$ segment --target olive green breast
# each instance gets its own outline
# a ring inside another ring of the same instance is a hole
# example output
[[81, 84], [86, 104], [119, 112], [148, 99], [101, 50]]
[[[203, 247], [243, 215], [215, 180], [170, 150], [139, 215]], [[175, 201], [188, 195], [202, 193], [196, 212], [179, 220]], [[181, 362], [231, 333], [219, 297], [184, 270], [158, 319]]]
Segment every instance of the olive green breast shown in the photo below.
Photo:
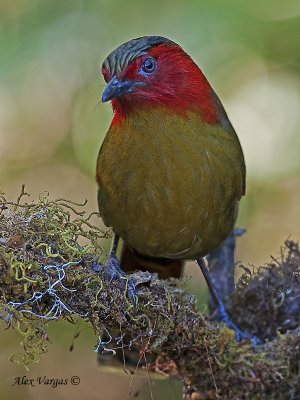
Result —
[[128, 244], [142, 254], [157, 257], [178, 258], [187, 259], [206, 254], [217, 246], [230, 232], [236, 220], [238, 202], [242, 194], [244, 174], [244, 163], [243, 154], [237, 136], [233, 130], [227, 131], [220, 127], [203, 123], [198, 115], [193, 113], [183, 116], [173, 114], [166, 110], [158, 109], [151, 111], [145, 111], [132, 115], [120, 124], [111, 125], [100, 150], [97, 163], [97, 179], [99, 186], [98, 200], [100, 213], [106, 225], [111, 226]]

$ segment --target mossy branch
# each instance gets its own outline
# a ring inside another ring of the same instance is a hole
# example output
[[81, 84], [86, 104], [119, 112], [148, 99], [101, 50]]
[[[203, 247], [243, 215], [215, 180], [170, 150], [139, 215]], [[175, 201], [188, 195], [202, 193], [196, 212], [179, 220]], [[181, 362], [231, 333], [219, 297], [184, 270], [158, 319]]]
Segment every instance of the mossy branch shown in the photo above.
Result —
[[197, 310], [194, 297], [180, 288], [180, 283], [174, 280], [160, 281], [155, 274], [140, 272], [131, 275], [136, 282], [138, 303], [135, 309], [127, 296], [127, 278], [111, 280], [104, 266], [105, 254], [102, 248], [104, 239], [110, 237], [111, 231], [99, 229], [98, 213], [86, 214], [82, 205], [62, 199], [51, 201], [47, 195], [42, 195], [37, 203], [23, 203], [26, 194], [24, 188], [16, 202], [9, 202], [0, 194], [0, 313], [6, 329], [17, 329], [23, 337], [23, 350], [11, 358], [26, 365], [39, 361], [41, 355], [47, 351], [47, 327], [51, 320], [65, 319], [71, 322], [81, 319], [91, 324], [99, 338], [96, 348], [99, 353], [118, 353], [122, 355], [131, 348], [139, 351], [139, 361], [151, 371], [183, 380], [183, 399], [300, 399], [299, 361], [300, 357], [300, 288], [298, 280], [300, 253], [298, 243], [287, 241], [279, 259], [253, 273], [244, 267], [245, 271], [227, 305], [233, 318], [240, 328], [256, 335], [262, 339], [262, 344], [253, 348], [249, 342], [236, 343], [232, 331]]

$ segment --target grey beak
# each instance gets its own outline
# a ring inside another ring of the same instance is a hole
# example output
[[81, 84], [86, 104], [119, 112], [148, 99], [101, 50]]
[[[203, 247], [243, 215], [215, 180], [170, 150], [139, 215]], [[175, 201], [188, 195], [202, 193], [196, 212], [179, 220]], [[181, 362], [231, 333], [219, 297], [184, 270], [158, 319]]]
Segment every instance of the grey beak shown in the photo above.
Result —
[[102, 101], [103, 103], [108, 101], [114, 98], [119, 97], [125, 94], [132, 92], [133, 88], [137, 83], [138, 82], [134, 82], [126, 81], [122, 82], [115, 77], [113, 77], [107, 84], [102, 94]]

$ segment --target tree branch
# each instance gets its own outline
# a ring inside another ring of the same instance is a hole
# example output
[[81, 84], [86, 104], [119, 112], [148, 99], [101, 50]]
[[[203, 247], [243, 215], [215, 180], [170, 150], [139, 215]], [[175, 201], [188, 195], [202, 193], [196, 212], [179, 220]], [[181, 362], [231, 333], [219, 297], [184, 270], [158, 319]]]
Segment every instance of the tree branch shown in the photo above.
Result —
[[[104, 265], [106, 255], [102, 249], [103, 241], [110, 236], [111, 231], [99, 229], [99, 217], [96, 213], [87, 214], [81, 206], [63, 199], [51, 202], [46, 195], [42, 195], [37, 203], [22, 203], [26, 194], [24, 188], [17, 202], [8, 202], [2, 193], [0, 197], [0, 314], [8, 329], [19, 329], [24, 336], [23, 351], [12, 356], [13, 360], [21, 362], [26, 366], [37, 361], [47, 350], [47, 326], [51, 320], [66, 319], [71, 322], [81, 319], [91, 324], [99, 338], [96, 347], [98, 353], [123, 354], [131, 348], [138, 351], [140, 359], [147, 360], [149, 370], [182, 380], [184, 399], [293, 399], [300, 398], [299, 364], [300, 348], [299, 328], [300, 322], [300, 289], [296, 278], [299, 271], [300, 253], [298, 243], [287, 241], [280, 259], [253, 272], [244, 267], [245, 271], [234, 292], [226, 303], [230, 313], [239, 327], [260, 337], [264, 343], [252, 349], [250, 342], [236, 343], [232, 332], [222, 324], [212, 320], [197, 310], [194, 297], [180, 288], [180, 282], [174, 280], [162, 281], [154, 274], [139, 272], [131, 275], [136, 282], [138, 303], [135, 309], [127, 296], [127, 278], [110, 280]], [[224, 277], [227, 271], [222, 268], [222, 274], [227, 296], [233, 289]]]

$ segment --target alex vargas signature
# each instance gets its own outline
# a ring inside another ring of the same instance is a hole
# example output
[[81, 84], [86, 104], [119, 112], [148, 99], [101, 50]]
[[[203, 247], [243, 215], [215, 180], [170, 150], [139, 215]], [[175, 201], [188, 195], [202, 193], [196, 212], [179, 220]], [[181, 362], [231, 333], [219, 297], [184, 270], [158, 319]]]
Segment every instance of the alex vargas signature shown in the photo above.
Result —
[[30, 378], [26, 376], [19, 376], [14, 378], [16, 379], [12, 385], [13, 386], [28, 386], [35, 387], [39, 385], [44, 385], [49, 386], [53, 388], [55, 388], [62, 385], [69, 385], [67, 384], [78, 385], [80, 382], [80, 378], [77, 376], [73, 376], [70, 378], [50, 378], [46, 376], [41, 376], [34, 378]]

